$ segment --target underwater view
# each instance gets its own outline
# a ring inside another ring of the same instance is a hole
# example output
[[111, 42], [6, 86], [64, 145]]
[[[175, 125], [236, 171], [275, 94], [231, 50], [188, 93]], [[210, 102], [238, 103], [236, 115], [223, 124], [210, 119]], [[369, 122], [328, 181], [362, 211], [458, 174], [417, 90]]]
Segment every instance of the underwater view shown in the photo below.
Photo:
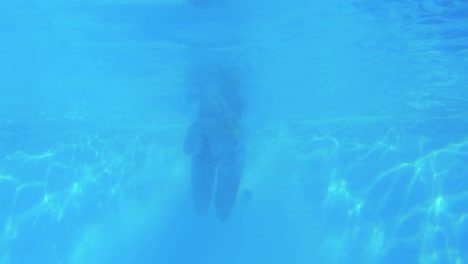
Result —
[[109, 0], [29, 1], [0, 1], [0, 198], [0, 264], [35, 263], [247, 264], [376, 263], [468, 264], [468, 2], [463, 0], [319, 0]]

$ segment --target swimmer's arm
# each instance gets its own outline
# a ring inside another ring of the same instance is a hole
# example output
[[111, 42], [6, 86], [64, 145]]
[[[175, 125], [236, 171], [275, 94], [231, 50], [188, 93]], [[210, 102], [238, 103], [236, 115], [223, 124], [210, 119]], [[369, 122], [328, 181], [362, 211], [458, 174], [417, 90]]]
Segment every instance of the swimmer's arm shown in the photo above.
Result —
[[201, 136], [200, 127], [198, 123], [199, 122], [195, 122], [187, 129], [184, 145], [184, 152], [187, 154], [193, 154], [200, 151], [201, 145]]

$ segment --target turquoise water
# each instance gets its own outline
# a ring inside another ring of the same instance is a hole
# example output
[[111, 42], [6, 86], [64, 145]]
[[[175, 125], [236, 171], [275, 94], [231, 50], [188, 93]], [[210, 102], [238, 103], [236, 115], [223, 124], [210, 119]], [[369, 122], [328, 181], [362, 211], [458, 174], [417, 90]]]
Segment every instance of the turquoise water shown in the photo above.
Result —
[[[378, 1], [374, 0], [338, 1], [245, 1], [121, 0], [23, 1], [0, 2], [0, 73], [0, 263], [194, 263], [207, 264], [300, 263], [468, 263], [468, 20], [468, 2], [457, 0]], [[198, 154], [216, 164], [214, 191], [204, 182], [193, 188]], [[206, 189], [210, 195], [207, 211], [197, 210], [197, 193]], [[236, 172], [230, 176], [240, 183], [223, 185], [220, 171]], [[235, 194], [234, 204], [216, 194], [223, 187]], [[191, 125], [197, 124], [194, 143], [187, 142]]]

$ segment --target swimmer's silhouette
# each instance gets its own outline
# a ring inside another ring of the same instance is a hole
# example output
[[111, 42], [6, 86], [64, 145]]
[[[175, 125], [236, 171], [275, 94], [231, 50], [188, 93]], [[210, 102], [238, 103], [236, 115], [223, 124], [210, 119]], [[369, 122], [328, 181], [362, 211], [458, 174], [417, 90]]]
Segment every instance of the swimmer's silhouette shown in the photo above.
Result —
[[243, 169], [244, 147], [239, 123], [242, 110], [242, 101], [238, 91], [238, 81], [234, 78], [228, 78], [231, 72], [220, 66], [217, 70], [211, 71], [211, 75], [204, 83], [212, 83], [211, 88], [201, 87], [200, 104], [197, 118], [188, 129], [185, 142], [185, 152], [191, 155], [192, 161], [191, 176], [193, 199], [196, 212], [201, 215], [208, 210], [213, 190], [216, 215], [221, 220], [227, 220], [235, 203]]

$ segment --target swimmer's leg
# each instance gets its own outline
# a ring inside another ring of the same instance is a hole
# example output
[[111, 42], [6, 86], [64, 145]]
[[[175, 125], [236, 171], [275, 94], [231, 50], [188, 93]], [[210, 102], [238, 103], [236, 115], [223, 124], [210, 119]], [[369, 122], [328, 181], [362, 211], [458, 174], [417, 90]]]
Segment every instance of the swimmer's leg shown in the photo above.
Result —
[[192, 158], [192, 173], [191, 177], [192, 193], [195, 210], [197, 214], [205, 214], [208, 210], [212, 193], [214, 176], [215, 176], [215, 167], [214, 163], [210, 158], [203, 155], [194, 155]]
[[238, 156], [236, 156], [222, 161], [219, 166], [218, 171], [216, 194], [215, 200], [216, 214], [218, 218], [223, 221], [227, 219], [230, 215], [236, 200], [242, 173], [243, 169], [243, 165]]

